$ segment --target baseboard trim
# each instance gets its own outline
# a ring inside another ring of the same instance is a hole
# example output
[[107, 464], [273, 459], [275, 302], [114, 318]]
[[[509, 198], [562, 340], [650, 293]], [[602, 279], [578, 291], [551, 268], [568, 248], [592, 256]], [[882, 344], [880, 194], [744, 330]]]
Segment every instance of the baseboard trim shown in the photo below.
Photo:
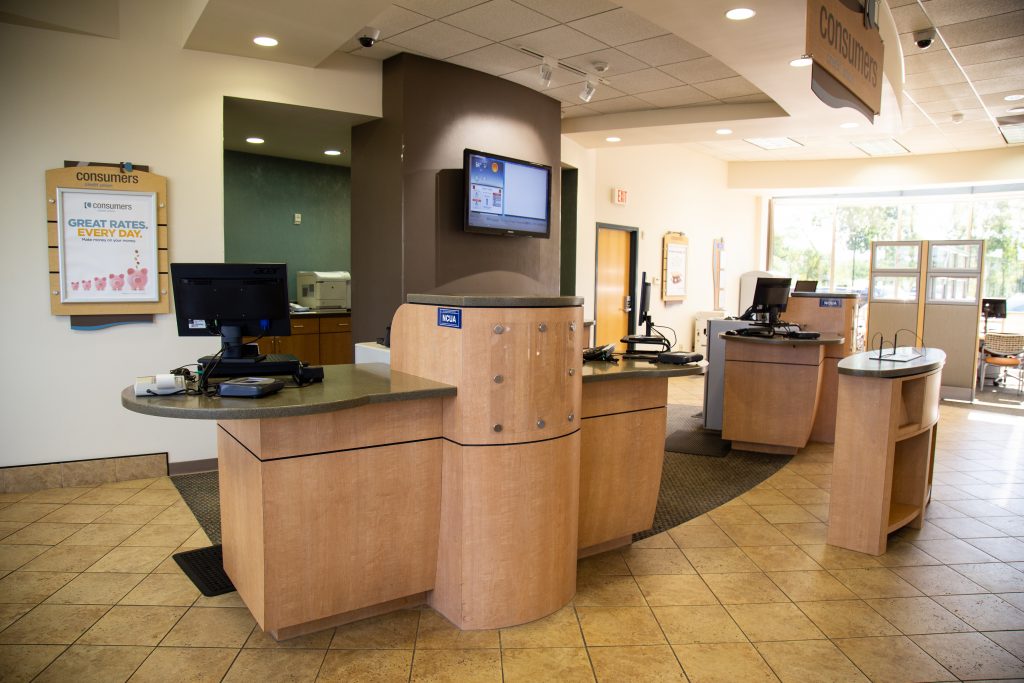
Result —
[[56, 488], [97, 486], [102, 484], [159, 477], [168, 475], [168, 454], [165, 452], [46, 463], [42, 464], [19, 465], [0, 468], [0, 493], [23, 493]]
[[214, 471], [218, 470], [218, 462], [217, 458], [207, 458], [207, 459], [184, 461], [185, 462], [170, 462], [168, 467], [170, 476], [196, 473]]

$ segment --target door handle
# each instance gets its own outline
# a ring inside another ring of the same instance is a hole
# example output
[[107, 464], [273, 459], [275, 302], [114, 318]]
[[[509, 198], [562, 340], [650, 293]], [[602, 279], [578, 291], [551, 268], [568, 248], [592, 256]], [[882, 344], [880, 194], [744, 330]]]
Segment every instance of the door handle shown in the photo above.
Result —
[[627, 295], [624, 298], [623, 311], [628, 313], [632, 311], [631, 302], [631, 297]]

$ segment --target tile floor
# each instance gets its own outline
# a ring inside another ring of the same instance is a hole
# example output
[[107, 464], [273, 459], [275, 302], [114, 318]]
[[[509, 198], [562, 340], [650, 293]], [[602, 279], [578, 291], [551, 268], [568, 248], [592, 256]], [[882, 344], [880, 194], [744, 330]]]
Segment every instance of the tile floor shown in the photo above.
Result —
[[[546, 681], [922, 681], [1024, 679], [1024, 418], [943, 406], [933, 496], [924, 528], [892, 536], [887, 554], [877, 558], [825, 546], [832, 448], [814, 444], [766, 482], [719, 509], [631, 547], [581, 561], [575, 602], [541, 621], [500, 631], [460, 632], [431, 609], [406, 610], [278, 644], [263, 635], [235, 594], [212, 599], [202, 598], [169, 557], [178, 549], [209, 544], [168, 478], [0, 496], [0, 680], [5, 681]], [[672, 401], [699, 403], [700, 377], [672, 381]]]

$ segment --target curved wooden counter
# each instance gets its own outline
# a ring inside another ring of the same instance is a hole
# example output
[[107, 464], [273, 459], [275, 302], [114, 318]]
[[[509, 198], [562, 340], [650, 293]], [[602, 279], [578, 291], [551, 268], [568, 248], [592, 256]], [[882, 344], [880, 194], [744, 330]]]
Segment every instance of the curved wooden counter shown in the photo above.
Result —
[[750, 337], [723, 333], [720, 337], [726, 340], [724, 406], [722, 438], [732, 441], [735, 449], [778, 454], [793, 454], [808, 443], [814, 423], [822, 385], [823, 363], [826, 346], [843, 344], [845, 338], [832, 334], [822, 334], [819, 338], [806, 340], [783, 337]]

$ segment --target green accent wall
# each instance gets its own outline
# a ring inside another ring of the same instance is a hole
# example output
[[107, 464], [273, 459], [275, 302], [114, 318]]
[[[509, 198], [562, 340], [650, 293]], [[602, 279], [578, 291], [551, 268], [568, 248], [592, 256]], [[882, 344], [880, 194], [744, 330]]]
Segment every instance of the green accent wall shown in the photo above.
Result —
[[[351, 271], [351, 185], [350, 168], [230, 151], [224, 151], [224, 233], [226, 262], [286, 262], [288, 267], [290, 299], [296, 299], [295, 273], [300, 270], [334, 270]], [[295, 213], [302, 213], [301, 225], [294, 225]]]

